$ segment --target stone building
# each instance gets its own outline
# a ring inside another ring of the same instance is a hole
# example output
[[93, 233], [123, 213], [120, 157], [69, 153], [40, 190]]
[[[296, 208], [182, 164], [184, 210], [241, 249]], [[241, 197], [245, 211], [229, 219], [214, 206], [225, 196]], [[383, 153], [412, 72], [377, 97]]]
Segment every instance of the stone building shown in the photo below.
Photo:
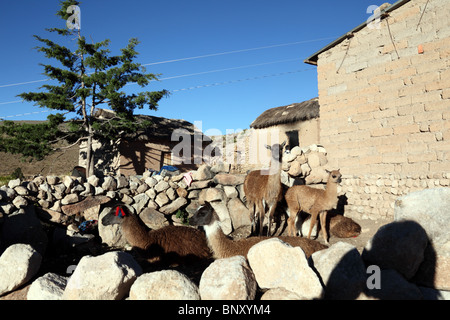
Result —
[[307, 58], [304, 62], [317, 66], [320, 110], [320, 143], [326, 148], [330, 167], [340, 168], [345, 177], [341, 191], [348, 196], [347, 212], [371, 218], [392, 217], [395, 198], [415, 190], [444, 186], [448, 188], [450, 179], [450, 19], [450, 0], [401, 0], [391, 5], [383, 5], [381, 10], [375, 11], [373, 17], [350, 31]]
[[[136, 115], [137, 121], [147, 121], [151, 124], [136, 133], [126, 135], [116, 141], [94, 141], [93, 145], [96, 170], [106, 173], [129, 175], [140, 175], [149, 170], [159, 171], [165, 165], [175, 166], [182, 171], [197, 169], [203, 160], [203, 150], [210, 141], [195, 125], [185, 120], [173, 119], [144, 115]], [[79, 166], [85, 167], [86, 157], [86, 143], [84, 142], [80, 145]], [[115, 115], [111, 110], [98, 109], [96, 115], [100, 119], [109, 119]]]

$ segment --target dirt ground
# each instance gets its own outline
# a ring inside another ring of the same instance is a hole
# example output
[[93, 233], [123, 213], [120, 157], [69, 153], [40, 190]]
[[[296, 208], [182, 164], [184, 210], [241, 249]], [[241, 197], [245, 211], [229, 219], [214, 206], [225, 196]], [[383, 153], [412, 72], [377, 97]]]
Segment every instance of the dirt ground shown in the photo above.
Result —
[[[349, 243], [355, 246], [361, 254], [369, 239], [371, 239], [381, 226], [391, 222], [392, 221], [386, 220], [381, 220], [357, 219], [352, 219], [361, 226], [361, 234], [354, 238], [338, 238], [334, 236], [330, 236], [329, 241], [329, 246], [341, 241], [344, 242]], [[251, 231], [250, 226], [246, 227], [243, 227], [233, 232], [231, 235], [234, 239], [244, 238], [249, 236]], [[287, 237], [287, 230], [283, 217], [281, 220], [279, 228], [272, 227], [273, 235], [276, 236], [282, 235]], [[325, 244], [321, 234], [319, 234], [318, 238], [315, 239], [324, 244]], [[313, 240], [315, 236], [314, 231], [312, 236]], [[266, 232], [266, 226], [263, 231]]]

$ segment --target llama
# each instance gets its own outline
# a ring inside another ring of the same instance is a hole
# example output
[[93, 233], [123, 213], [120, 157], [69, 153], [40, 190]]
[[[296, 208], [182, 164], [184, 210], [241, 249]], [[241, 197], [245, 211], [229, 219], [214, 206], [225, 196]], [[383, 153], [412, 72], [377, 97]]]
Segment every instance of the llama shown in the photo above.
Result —
[[282, 198], [281, 172], [283, 149], [286, 143], [286, 140], [281, 144], [276, 144], [269, 146], [265, 145], [265, 147], [271, 151], [271, 155], [270, 168], [267, 170], [258, 170], [252, 171], [245, 177], [244, 184], [244, 191], [247, 202], [247, 206], [250, 211], [250, 218], [252, 222], [252, 227], [255, 223], [254, 219], [259, 212], [259, 234], [261, 237], [263, 230], [263, 225], [265, 214], [265, 203], [269, 208], [269, 218], [267, 234], [270, 237], [271, 225], [276, 207], [278, 203]]
[[[199, 207], [194, 215], [189, 219], [190, 225], [197, 226], [203, 226], [205, 231], [207, 240], [213, 254], [213, 257], [217, 259], [230, 257], [240, 255], [247, 257], [248, 252], [252, 246], [262, 241], [271, 238], [262, 236], [254, 237], [250, 237], [245, 239], [233, 240], [227, 237], [223, 232], [220, 226], [220, 219], [208, 201], [204, 205]], [[277, 238], [295, 247], [299, 247], [304, 251], [306, 256], [310, 257], [312, 253], [324, 249], [328, 248], [328, 247], [316, 241], [309, 239], [297, 237], [280, 236], [275, 238]]]
[[131, 214], [125, 206], [118, 206], [115, 211], [107, 214], [102, 220], [102, 225], [121, 224], [122, 232], [128, 242], [137, 252], [141, 256], [151, 263], [164, 265], [193, 264], [210, 258], [211, 254], [204, 233], [199, 230], [190, 227], [169, 225], [159, 229], [149, 231], [141, 224], [137, 215]]
[[[329, 234], [334, 236], [338, 238], [355, 238], [361, 234], [361, 226], [350, 218], [342, 216], [342, 215], [338, 213], [334, 214], [327, 213], [327, 223]], [[299, 216], [298, 219], [302, 218], [302, 222], [301, 227], [299, 230], [301, 234], [307, 234], [309, 230], [311, 217], [310, 215], [302, 212], [302, 217]], [[296, 224], [298, 227], [298, 222]]]
[[295, 224], [298, 212], [303, 211], [308, 213], [311, 215], [311, 219], [309, 231], [307, 238], [310, 239], [312, 229], [316, 223], [317, 217], [319, 214], [321, 229], [324, 240], [328, 245], [328, 238], [326, 230], [326, 216], [328, 211], [332, 209], [336, 209], [338, 201], [337, 194], [337, 186], [341, 180], [341, 174], [338, 169], [329, 172], [329, 176], [327, 181], [326, 190], [317, 189], [303, 185], [298, 185], [290, 187], [286, 193], [285, 197], [288, 208], [288, 234], [294, 236], [298, 233], [297, 232]]

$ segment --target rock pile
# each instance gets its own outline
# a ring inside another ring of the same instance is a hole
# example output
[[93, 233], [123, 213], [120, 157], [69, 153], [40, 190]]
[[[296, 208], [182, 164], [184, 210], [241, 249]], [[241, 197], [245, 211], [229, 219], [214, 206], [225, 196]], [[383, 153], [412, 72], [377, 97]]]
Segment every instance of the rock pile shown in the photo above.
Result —
[[205, 200], [214, 201], [214, 206], [224, 222], [224, 232], [229, 233], [234, 229], [249, 223], [248, 213], [243, 201], [244, 196], [242, 186], [245, 176], [229, 173], [230, 166], [221, 164], [213, 166], [203, 165], [196, 170], [189, 173], [172, 176], [152, 175], [148, 171], [142, 176], [108, 176], [102, 177], [92, 176], [84, 180], [80, 177], [66, 176], [61, 178], [56, 176], [38, 176], [31, 181], [11, 180], [8, 185], [0, 187], [0, 214], [6, 217], [32, 204], [36, 205], [41, 219], [64, 225], [69, 225], [75, 220], [98, 220], [101, 206], [113, 200], [119, 201], [126, 204], [147, 223], [150, 228], [160, 227], [169, 223], [180, 224]]
[[290, 152], [283, 156], [283, 161], [282, 168], [284, 172], [282, 176], [282, 182], [288, 186], [293, 186], [295, 179], [302, 179], [306, 185], [323, 183], [327, 183], [328, 174], [325, 169], [326, 164], [328, 163], [326, 151], [324, 147], [317, 145], [312, 145], [304, 148], [301, 148], [297, 146], [291, 149]]

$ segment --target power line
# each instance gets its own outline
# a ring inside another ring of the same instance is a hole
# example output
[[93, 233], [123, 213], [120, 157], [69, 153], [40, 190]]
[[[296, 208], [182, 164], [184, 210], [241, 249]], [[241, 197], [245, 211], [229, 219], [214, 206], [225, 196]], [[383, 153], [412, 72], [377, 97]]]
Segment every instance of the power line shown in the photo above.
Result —
[[219, 82], [202, 85], [179, 89], [172, 90], [171, 92], [177, 92], [191, 90], [201, 88], [216, 86], [229, 84], [247, 81], [262, 79], [272, 77], [285, 75], [315, 70], [315, 68], [307, 68], [309, 69], [304, 69], [300, 70], [292, 71], [278, 73], [259, 76], [241, 79], [227, 81], [223, 82]]
[[[186, 77], [200, 75], [213, 73], [227, 71], [235, 70], [240, 69], [252, 67], [279, 63], [296, 61], [300, 60], [297, 58], [293, 58], [295, 59], [287, 59], [267, 62], [255, 64], [226, 68], [207, 71], [187, 74], [172, 76], [159, 79], [160, 81], [164, 80], [168, 80]], [[25, 100], [14, 100], [16, 101], [2, 102], [1, 101], [0, 105], [3, 105], [23, 102]], [[137, 84], [135, 83], [129, 83], [131, 84], [127, 84], [127, 86]]]
[[[314, 68], [307, 68], [309, 69], [304, 69], [293, 71], [284, 72], [278, 73], [259, 76], [241, 79], [232, 80], [223, 82], [219, 82], [201, 85], [190, 87], [179, 89], [172, 90], [171, 92], [178, 92], [192, 90], [202, 88], [217, 86], [235, 83], [254, 80], [262, 79], [271, 77], [280, 76], [297, 73], [309, 71], [317, 69]], [[8, 116], [0, 117], [0, 120], [8, 118], [23, 116], [34, 114], [44, 113], [45, 112], [50, 112], [47, 110], [42, 111], [13, 115]], [[20, 102], [22, 101], [17, 101]]]
[[13, 101], [5, 102], [0, 103], [0, 105], [3, 105], [17, 103], [25, 101], [23, 100], [17, 100]]
[[42, 110], [44, 111], [39, 111], [26, 113], [13, 115], [8, 116], [0, 117], [0, 120], [4, 120], [8, 118], [18, 117], [31, 115], [36, 114], [46, 113], [50, 111], [48, 110]]
[[325, 40], [336, 39], [336, 37], [326, 37], [328, 38], [323, 38], [308, 40], [293, 42], [274, 45], [258, 47], [245, 49], [236, 50], [210, 54], [196, 56], [184, 58], [155, 62], [146, 64], [142, 64], [142, 66], [155, 65], [176, 62], [190, 60], [198, 59], [203, 58], [223, 55], [239, 53], [258, 50], [273, 48], [278, 47], [294, 45], [299, 44], [303, 44], [313, 42], [321, 41]]
[[[156, 65], [177, 62], [198, 59], [209, 57], [224, 55], [239, 53], [252, 51], [273, 48], [278, 47], [289, 46], [298, 44], [302, 44], [321, 41], [333, 39], [337, 37], [328, 37], [326, 38], [322, 38], [292, 42], [274, 45], [251, 48], [236, 50], [210, 54], [189, 57], [170, 60], [161, 61], [157, 62], [142, 64], [140, 65], [143, 66]], [[52, 79], [42, 79], [40, 80], [36, 80], [24, 82], [0, 85], [0, 88], [4, 88], [9, 87], [35, 83], [42, 82], [50, 81]]]

